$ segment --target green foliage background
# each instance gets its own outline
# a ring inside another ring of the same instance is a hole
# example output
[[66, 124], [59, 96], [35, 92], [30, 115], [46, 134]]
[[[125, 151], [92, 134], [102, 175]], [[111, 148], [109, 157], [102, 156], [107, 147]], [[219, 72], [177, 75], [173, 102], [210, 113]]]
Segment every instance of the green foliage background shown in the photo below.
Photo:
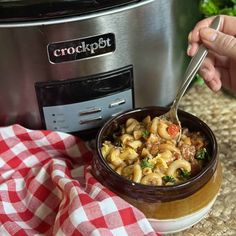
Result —
[[227, 15], [236, 16], [236, 0], [200, 0], [200, 3], [199, 8], [201, 13], [206, 17], [214, 15], [218, 15], [220, 14]]

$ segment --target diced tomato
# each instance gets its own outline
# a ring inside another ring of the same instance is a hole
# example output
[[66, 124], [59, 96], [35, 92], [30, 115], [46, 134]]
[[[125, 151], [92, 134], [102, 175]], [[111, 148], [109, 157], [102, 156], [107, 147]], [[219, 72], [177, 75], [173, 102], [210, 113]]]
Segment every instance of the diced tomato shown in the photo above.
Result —
[[178, 134], [180, 129], [178, 125], [174, 124], [170, 124], [167, 129], [168, 134], [173, 137], [174, 137]]

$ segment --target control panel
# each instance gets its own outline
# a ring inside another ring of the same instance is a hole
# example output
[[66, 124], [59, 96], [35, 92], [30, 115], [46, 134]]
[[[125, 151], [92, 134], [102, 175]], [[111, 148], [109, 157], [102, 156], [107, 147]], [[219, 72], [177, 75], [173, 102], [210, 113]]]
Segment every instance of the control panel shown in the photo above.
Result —
[[132, 65], [124, 68], [110, 72], [81, 78], [72, 79], [61, 81], [37, 82], [35, 85], [38, 102], [41, 115], [42, 122], [45, 128], [49, 130], [56, 130], [71, 133], [98, 128], [104, 124], [108, 119], [134, 107], [133, 80], [133, 74]]

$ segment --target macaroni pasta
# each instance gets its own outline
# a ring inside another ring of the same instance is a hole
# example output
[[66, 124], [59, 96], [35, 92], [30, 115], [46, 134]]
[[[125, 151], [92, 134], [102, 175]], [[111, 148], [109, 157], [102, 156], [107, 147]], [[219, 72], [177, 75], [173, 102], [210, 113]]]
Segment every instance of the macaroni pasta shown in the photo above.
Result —
[[121, 125], [120, 130], [114, 134], [113, 140], [105, 140], [102, 145], [101, 150], [103, 157], [112, 169], [125, 178], [134, 182], [147, 185], [161, 186], [178, 184], [183, 182], [195, 175], [200, 171], [208, 160], [207, 148], [207, 143], [203, 135], [199, 132], [190, 132], [187, 128], [183, 128], [180, 141], [177, 143], [176, 139], [179, 132], [179, 126], [158, 117], [151, 118], [149, 115], [141, 121], [131, 118], [128, 119], [125, 124]]

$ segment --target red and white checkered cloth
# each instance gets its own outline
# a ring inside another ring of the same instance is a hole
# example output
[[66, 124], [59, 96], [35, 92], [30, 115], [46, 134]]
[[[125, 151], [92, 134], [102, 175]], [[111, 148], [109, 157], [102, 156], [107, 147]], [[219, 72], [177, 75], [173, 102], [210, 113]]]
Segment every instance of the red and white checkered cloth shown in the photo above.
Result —
[[90, 174], [90, 162], [93, 156], [93, 152], [89, 148], [86, 143], [81, 140], [77, 137], [64, 133], [41, 130], [30, 130], [18, 125], [7, 126], [0, 128], [0, 235], [20, 236], [29, 235], [43, 235], [110, 236], [115, 235], [119, 236], [132, 235], [138, 236], [146, 235], [150, 236], [157, 235], [151, 226], [149, 222], [141, 212], [117, 196], [102, 185]]

